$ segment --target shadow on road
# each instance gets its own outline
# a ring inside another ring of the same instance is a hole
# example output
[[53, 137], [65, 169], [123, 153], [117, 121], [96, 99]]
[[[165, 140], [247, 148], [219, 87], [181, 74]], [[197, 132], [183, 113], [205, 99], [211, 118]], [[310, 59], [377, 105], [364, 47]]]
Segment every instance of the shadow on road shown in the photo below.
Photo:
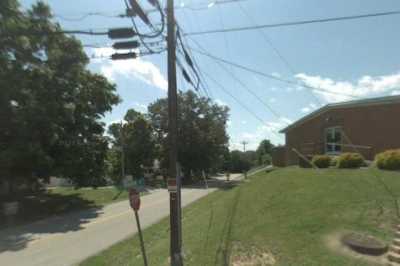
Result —
[[[17, 251], [26, 247], [28, 243], [35, 240], [35, 235], [40, 234], [66, 233], [72, 231], [82, 230], [85, 223], [101, 214], [101, 208], [95, 205], [94, 202], [80, 198], [78, 194], [62, 195], [43, 192], [33, 195], [27, 195], [20, 198], [20, 210], [18, 215], [12, 220], [0, 216], [0, 226], [6, 229], [0, 230], [0, 252], [11, 251]], [[20, 225], [31, 221], [37, 221], [26, 225]], [[52, 217], [44, 220], [39, 220], [46, 217]]]

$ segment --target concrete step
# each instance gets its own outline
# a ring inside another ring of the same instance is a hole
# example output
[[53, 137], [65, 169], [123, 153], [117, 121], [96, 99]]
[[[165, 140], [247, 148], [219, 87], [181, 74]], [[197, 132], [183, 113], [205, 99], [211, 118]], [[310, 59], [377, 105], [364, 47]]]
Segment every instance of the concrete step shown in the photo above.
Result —
[[388, 263], [384, 265], [388, 266], [400, 266], [400, 263], [392, 262], [388, 262]]
[[396, 245], [391, 245], [390, 247], [390, 251], [394, 252], [395, 253], [400, 254], [400, 246]]
[[393, 245], [400, 246], [400, 238], [394, 238], [393, 241]]
[[395, 253], [393, 252], [389, 252], [387, 256], [388, 260], [391, 262], [393, 262], [400, 263], [400, 254]]

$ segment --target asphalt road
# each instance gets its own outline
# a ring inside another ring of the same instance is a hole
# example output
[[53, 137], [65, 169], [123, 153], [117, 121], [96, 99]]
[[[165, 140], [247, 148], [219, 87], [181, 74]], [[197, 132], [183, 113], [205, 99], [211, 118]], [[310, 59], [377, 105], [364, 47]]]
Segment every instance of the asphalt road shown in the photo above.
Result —
[[[133, 213], [127, 201], [117, 203], [108, 205], [102, 208], [82, 211], [51, 218], [30, 224], [0, 231], [0, 265], [14, 266], [43, 266], [74, 265], [85, 259], [130, 236], [137, 231]], [[169, 196], [167, 190], [155, 190], [150, 194], [143, 197], [140, 214], [142, 228], [146, 228], [169, 215]], [[182, 205], [185, 206], [216, 190], [221, 182], [211, 182], [208, 190], [203, 187], [193, 188], [183, 188], [182, 193]], [[231, 179], [239, 179], [240, 175], [231, 175]]]

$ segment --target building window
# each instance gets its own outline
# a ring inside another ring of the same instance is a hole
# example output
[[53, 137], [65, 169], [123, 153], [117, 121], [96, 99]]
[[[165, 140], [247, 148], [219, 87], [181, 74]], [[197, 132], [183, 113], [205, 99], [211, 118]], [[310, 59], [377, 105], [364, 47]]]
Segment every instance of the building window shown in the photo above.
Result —
[[341, 139], [342, 141], [342, 131], [340, 127], [330, 127], [332, 128], [327, 128], [325, 131], [325, 152], [328, 154], [339, 154], [342, 150]]

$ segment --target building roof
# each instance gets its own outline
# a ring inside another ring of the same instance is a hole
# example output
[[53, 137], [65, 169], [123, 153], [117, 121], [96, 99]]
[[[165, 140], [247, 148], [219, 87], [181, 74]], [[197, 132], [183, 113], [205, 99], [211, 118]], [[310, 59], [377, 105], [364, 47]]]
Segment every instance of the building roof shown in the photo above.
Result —
[[387, 104], [400, 103], [400, 95], [393, 96], [388, 96], [376, 98], [366, 98], [368, 99], [355, 100], [343, 102], [328, 104], [314, 111], [298, 120], [280, 131], [280, 133], [285, 133], [289, 130], [298, 126], [309, 120], [318, 116], [325, 112], [336, 109], [349, 108], [357, 107], [361, 106], [380, 105]]

